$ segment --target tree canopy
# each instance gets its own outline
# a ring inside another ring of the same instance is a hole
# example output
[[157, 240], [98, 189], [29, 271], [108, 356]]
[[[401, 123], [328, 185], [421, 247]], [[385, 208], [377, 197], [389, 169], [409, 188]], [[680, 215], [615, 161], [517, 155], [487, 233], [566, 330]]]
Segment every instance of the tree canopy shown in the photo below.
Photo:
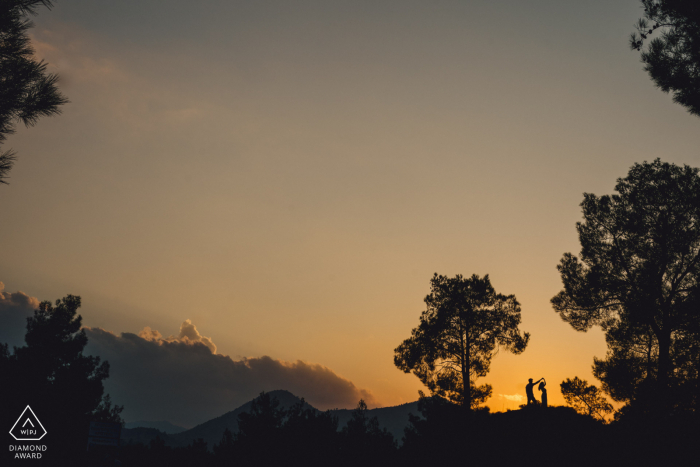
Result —
[[[640, 51], [644, 68], [658, 87], [666, 93], [672, 93], [674, 101], [687, 108], [690, 113], [700, 116], [700, 4], [695, 0], [641, 0], [644, 10], [644, 16], [637, 23], [636, 32], [632, 34], [630, 41], [632, 49]], [[658, 29], [660, 34], [644, 44]]]
[[[653, 400], [657, 408], [679, 403], [678, 391], [690, 380], [697, 381], [700, 365], [698, 347], [698, 310], [700, 291], [700, 179], [697, 169], [665, 163], [657, 159], [651, 163], [634, 164], [626, 178], [618, 179], [615, 189], [619, 194], [600, 196], [585, 194], [582, 204], [584, 221], [577, 224], [581, 249], [580, 258], [566, 252], [558, 267], [565, 288], [552, 299], [554, 310], [576, 330], [585, 331], [596, 325], [605, 330], [608, 352], [605, 359], [594, 361], [594, 372], [613, 399], [622, 402]], [[696, 392], [685, 405], [697, 405]]]
[[46, 441], [50, 446], [50, 458], [68, 460], [85, 449], [90, 421], [121, 422], [120, 413], [123, 408], [112, 405], [108, 395], [104, 394], [103, 381], [109, 376], [109, 364], [98, 357], [82, 355], [88, 339], [81, 327], [82, 317], [76, 313], [81, 303], [80, 297], [69, 295], [54, 304], [45, 300], [28, 320], [25, 338], [26, 346], [15, 348], [11, 353], [6, 345], [0, 345], [0, 375], [4, 381], [14, 381], [0, 386], [0, 399], [5, 404], [7, 413], [19, 415], [26, 406], [30, 405], [52, 436]]
[[[16, 121], [32, 127], [40, 117], [54, 115], [60, 113], [59, 106], [66, 103], [67, 99], [60, 93], [56, 85], [58, 76], [47, 72], [47, 63], [33, 59], [34, 52], [27, 32], [34, 25], [27, 17], [36, 14], [39, 6], [52, 7], [51, 0], [5, 0], [0, 3], [0, 83], [0, 143], [4, 142], [9, 134], [14, 133]], [[6, 178], [14, 163], [15, 155], [12, 150], [0, 152], [0, 183], [6, 183]]]
[[450, 278], [436, 273], [431, 280], [431, 292], [424, 300], [427, 307], [421, 316], [419, 326], [412, 330], [412, 335], [395, 349], [395, 365], [406, 373], [413, 372], [432, 393], [468, 408], [475, 408], [489, 397], [492, 391], [490, 385], [475, 386], [474, 380], [487, 374], [493, 357], [499, 348], [518, 354], [524, 351], [529, 340], [529, 333], [520, 334], [518, 327], [521, 321], [520, 306], [514, 295], [497, 294], [492, 286], [488, 274], [482, 278], [476, 275], [464, 279], [460, 274]]
[[603, 421], [605, 416], [613, 412], [613, 408], [602, 393], [600, 389], [593, 385], [588, 385], [587, 381], [574, 376], [573, 380], [568, 378], [560, 384], [561, 391], [566, 403], [580, 413], [600, 418]]

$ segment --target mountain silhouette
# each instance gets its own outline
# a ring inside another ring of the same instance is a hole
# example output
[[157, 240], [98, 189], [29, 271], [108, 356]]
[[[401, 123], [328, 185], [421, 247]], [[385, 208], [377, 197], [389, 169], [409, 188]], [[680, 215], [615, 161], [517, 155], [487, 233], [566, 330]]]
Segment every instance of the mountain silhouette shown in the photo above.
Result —
[[[209, 449], [221, 441], [224, 432], [227, 428], [234, 434], [238, 432], [238, 414], [250, 412], [252, 400], [233, 410], [190, 429], [177, 433], [168, 433], [165, 429], [168, 425], [175, 426], [168, 422], [141, 422], [145, 423], [162, 423], [162, 426], [142, 426], [131, 428], [127, 427], [122, 430], [122, 441], [127, 444], [134, 444], [138, 443], [147, 444], [157, 437], [165, 441], [166, 445], [171, 447], [186, 446], [201, 438], [206, 442]], [[397, 406], [373, 409], [368, 410], [368, 417], [377, 417], [380, 428], [386, 428], [400, 444], [403, 434], [403, 430], [408, 424], [408, 413], [419, 416], [418, 401]], [[302, 400], [287, 390], [276, 390], [268, 393], [272, 397], [278, 400], [281, 408], [288, 409]], [[340, 431], [351, 418], [352, 409], [335, 409], [331, 411], [334, 416], [338, 417]], [[308, 407], [319, 410], [307, 403]]]
[[[238, 414], [245, 412], [249, 412], [252, 404], [252, 400], [235, 409], [221, 416], [208, 421], [196, 426], [189, 430], [170, 436], [178, 445], [188, 445], [200, 438], [207, 442], [209, 449], [215, 444], [220, 442], [226, 427], [233, 433], [238, 433]], [[272, 398], [276, 398], [279, 402], [281, 408], [288, 409], [299, 402], [300, 398], [285, 390], [275, 390], [268, 393]]]

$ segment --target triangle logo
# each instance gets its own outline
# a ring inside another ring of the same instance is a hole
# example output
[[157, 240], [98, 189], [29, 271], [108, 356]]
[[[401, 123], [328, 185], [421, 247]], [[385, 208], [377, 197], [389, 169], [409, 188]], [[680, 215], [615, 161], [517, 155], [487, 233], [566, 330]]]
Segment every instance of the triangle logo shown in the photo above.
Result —
[[30, 407], [31, 406], [27, 406], [15, 423], [9, 433], [18, 441], [37, 441], [42, 439], [47, 433], [43, 426]]

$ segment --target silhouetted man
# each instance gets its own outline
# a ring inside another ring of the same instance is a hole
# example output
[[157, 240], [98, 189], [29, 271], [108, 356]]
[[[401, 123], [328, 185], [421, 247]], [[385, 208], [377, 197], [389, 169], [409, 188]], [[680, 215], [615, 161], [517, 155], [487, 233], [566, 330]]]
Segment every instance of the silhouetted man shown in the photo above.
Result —
[[534, 380], [530, 377], [529, 382], [526, 386], [527, 404], [528, 405], [530, 405], [532, 400], [532, 402], [535, 402], [536, 400], [533, 393], [533, 387], [545, 378], [542, 378], [536, 382], [532, 382]]

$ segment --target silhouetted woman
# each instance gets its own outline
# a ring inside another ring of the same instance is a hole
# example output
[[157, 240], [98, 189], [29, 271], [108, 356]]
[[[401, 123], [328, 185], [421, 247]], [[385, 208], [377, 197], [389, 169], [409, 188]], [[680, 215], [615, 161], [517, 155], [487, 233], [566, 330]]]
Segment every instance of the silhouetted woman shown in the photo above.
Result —
[[547, 391], [545, 387], [546, 385], [546, 379], [545, 381], [543, 377], [543, 381], [539, 384], [538, 389], [542, 392], [541, 401], [542, 407], [547, 407]]

